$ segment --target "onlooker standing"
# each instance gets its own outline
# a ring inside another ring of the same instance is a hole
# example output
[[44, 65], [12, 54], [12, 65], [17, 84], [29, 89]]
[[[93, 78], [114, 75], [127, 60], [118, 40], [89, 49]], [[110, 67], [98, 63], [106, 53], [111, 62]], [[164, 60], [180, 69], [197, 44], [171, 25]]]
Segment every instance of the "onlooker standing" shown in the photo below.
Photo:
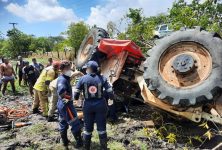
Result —
[[32, 66], [33, 66], [35, 70], [36, 76], [38, 78], [41, 72], [44, 68], [44, 66], [40, 63], [37, 62], [36, 58], [33, 58], [32, 61], [33, 62]]
[[25, 65], [23, 60], [22, 56], [18, 56], [18, 60], [16, 64], [16, 73], [18, 74], [19, 82], [19, 86], [21, 86], [21, 83], [23, 76], [22, 70]]
[[11, 63], [9, 63], [9, 59], [5, 58], [4, 57], [4, 62], [5, 63], [1, 64], [0, 73], [0, 77], [2, 80], [3, 84], [2, 95], [5, 95], [5, 93], [7, 86], [8, 82], [10, 82], [12, 89], [13, 93], [16, 94], [15, 83], [14, 85], [15, 79], [16, 78], [17, 80], [16, 74]]
[[33, 66], [28, 64], [30, 63], [27, 61], [25, 61], [25, 67], [23, 68], [23, 72], [24, 78], [27, 82], [29, 86], [29, 91], [31, 95], [32, 97], [33, 95], [33, 86], [34, 86], [37, 79], [35, 74], [35, 70]]
[[47, 67], [52, 66], [53, 60], [52, 58], [48, 58], [48, 62], [46, 66]]

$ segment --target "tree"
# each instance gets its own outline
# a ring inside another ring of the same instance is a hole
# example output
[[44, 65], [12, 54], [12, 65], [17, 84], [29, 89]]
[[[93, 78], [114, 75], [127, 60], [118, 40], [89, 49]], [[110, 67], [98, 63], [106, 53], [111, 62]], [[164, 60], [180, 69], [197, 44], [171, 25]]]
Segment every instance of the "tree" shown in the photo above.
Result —
[[129, 19], [130, 21], [128, 25], [127, 29], [125, 33], [121, 33], [118, 35], [118, 39], [129, 39], [133, 41], [138, 45], [141, 47], [144, 52], [147, 50], [147, 47], [150, 47], [149, 39], [153, 38], [152, 37], [152, 33], [155, 27], [154, 18], [154, 17], [150, 19], [143, 16], [143, 14], [142, 9], [134, 9], [130, 8], [129, 11], [126, 16], [126, 19]]
[[126, 14], [125, 19], [130, 21], [127, 26], [126, 32], [121, 33], [118, 35], [118, 39], [128, 39], [133, 40], [136, 44], [140, 46], [145, 53], [149, 48], [151, 48], [153, 44], [152, 40], [155, 27], [161, 24], [167, 24], [175, 30], [179, 30], [182, 27], [193, 28], [196, 26], [201, 26], [209, 31], [217, 32], [222, 35], [222, 3], [216, 0], [207, 0], [201, 4], [199, 0], [194, 0], [189, 4], [184, 0], [179, 0], [174, 2], [172, 8], [169, 9], [168, 13], [164, 14], [160, 14], [155, 16], [145, 17], [143, 13], [142, 9], [135, 9], [129, 8], [129, 12]]
[[178, 2], [174, 2], [173, 7], [170, 9], [169, 14], [170, 12], [169, 17], [171, 21], [171, 23], [174, 29], [177, 30], [181, 27], [185, 26], [189, 28], [193, 28], [195, 26], [201, 26], [210, 31], [218, 32], [218, 33], [222, 34], [222, 8], [222, 4], [218, 2], [215, 0], [206, 0], [205, 2], [201, 3], [197, 0], [193, 0], [191, 4], [187, 4], [184, 0], [179, 0]]
[[70, 44], [73, 48], [75, 51], [75, 56], [76, 58], [76, 53], [78, 50], [81, 44], [81, 43], [86, 35], [87, 33], [88, 35], [89, 30], [89, 26], [88, 26], [83, 22], [79, 22], [77, 23], [73, 23], [69, 25], [71, 26], [69, 26], [67, 31], [68, 39]]
[[13, 29], [8, 31], [7, 34], [7, 35], [9, 38], [7, 42], [8, 42], [7, 46], [4, 51], [7, 53], [5, 54], [12, 56], [10, 57], [14, 57], [18, 55], [22, 52], [26, 52], [29, 51], [29, 47], [31, 44], [32, 40], [32, 36], [24, 34], [24, 33], [15, 28]]

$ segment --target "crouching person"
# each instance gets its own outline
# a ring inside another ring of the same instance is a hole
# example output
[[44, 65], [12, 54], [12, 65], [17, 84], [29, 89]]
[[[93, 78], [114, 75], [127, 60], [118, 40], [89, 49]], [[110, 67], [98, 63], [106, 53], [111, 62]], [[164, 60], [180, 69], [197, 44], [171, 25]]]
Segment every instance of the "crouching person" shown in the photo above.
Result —
[[34, 86], [34, 99], [32, 107], [33, 111], [33, 113], [37, 113], [39, 112], [38, 107], [39, 109], [39, 103], [43, 112], [42, 115], [47, 118], [48, 116], [48, 91], [49, 91], [48, 87], [51, 81], [58, 77], [58, 71], [60, 63], [61, 62], [54, 62], [53, 65], [48, 67], [43, 70], [36, 82]]
[[27, 61], [26, 61], [24, 62], [25, 66], [22, 70], [23, 74], [23, 78], [25, 82], [26, 81], [28, 83], [29, 87], [29, 91], [31, 96], [33, 96], [34, 92], [33, 94], [33, 86], [34, 86], [37, 79], [35, 74], [35, 70], [33, 66], [28, 64], [30, 63]]
[[70, 62], [66, 61], [63, 61], [60, 66], [60, 69], [62, 74], [58, 77], [57, 86], [58, 101], [57, 106], [59, 114], [59, 121], [61, 138], [64, 146], [65, 146], [66, 149], [68, 149], [68, 144], [67, 131], [70, 124], [71, 128], [71, 131], [74, 136], [75, 139], [77, 144], [76, 143], [75, 148], [78, 148], [83, 146], [83, 144], [81, 136], [81, 129], [80, 122], [78, 118], [77, 113], [74, 107], [72, 97], [72, 88], [70, 82], [71, 74], [72, 76], [71, 66]]
[[84, 114], [84, 130], [83, 134], [84, 144], [85, 149], [88, 150], [90, 149], [91, 139], [92, 134], [94, 125], [94, 121], [97, 125], [97, 129], [99, 136], [101, 148], [103, 150], [107, 150], [107, 139], [106, 126], [107, 104], [105, 98], [104, 99], [103, 88], [104, 88], [109, 96], [110, 99], [113, 99], [113, 92], [112, 88], [105, 77], [99, 74], [98, 73], [98, 64], [94, 61], [89, 61], [86, 66], [87, 68], [86, 70], [87, 74], [82, 77], [77, 84], [75, 94], [74, 93], [75, 101], [79, 99], [80, 92], [83, 91], [84, 97], [83, 116]]

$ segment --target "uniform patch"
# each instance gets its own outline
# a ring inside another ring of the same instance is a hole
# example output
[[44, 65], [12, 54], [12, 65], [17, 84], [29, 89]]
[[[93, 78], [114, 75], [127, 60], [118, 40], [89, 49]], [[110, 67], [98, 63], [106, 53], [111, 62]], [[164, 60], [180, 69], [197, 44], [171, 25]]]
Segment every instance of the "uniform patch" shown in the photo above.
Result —
[[97, 93], [97, 87], [95, 86], [90, 86], [89, 89], [88, 89], [90, 94], [94, 94]]

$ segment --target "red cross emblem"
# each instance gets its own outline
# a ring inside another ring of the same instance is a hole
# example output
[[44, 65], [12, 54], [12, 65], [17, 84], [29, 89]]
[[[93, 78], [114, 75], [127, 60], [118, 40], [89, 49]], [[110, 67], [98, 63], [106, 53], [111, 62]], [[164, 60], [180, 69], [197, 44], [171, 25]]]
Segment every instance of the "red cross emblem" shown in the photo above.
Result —
[[94, 94], [97, 93], [97, 87], [95, 86], [90, 86], [89, 88], [89, 92], [90, 94]]

